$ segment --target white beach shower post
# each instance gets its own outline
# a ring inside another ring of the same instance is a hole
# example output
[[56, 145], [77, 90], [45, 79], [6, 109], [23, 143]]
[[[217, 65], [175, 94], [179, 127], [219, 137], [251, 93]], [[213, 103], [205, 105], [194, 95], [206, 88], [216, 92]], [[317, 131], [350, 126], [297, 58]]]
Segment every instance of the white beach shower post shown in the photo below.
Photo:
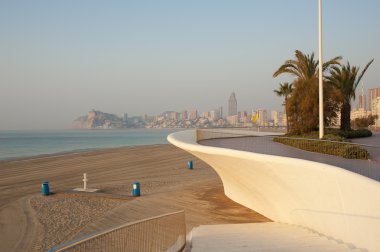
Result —
[[88, 178], [87, 180], [87, 175], [85, 172], [83, 175], [83, 185], [84, 183], [83, 188], [84, 191], [87, 190], [87, 184]]

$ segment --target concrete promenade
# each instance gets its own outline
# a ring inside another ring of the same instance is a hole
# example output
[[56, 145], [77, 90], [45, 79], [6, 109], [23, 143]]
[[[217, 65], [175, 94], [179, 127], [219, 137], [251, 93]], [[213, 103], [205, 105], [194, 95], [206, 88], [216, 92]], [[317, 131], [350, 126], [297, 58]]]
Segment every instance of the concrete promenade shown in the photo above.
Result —
[[[299, 251], [366, 251], [368, 250], [356, 248], [350, 244], [342, 242], [304, 228], [291, 225], [271, 222], [273, 223], [259, 223], [220, 225], [213, 225], [201, 226], [192, 230], [192, 242], [191, 247], [193, 252], [206, 251]], [[371, 161], [349, 160], [333, 156], [308, 152], [281, 144], [273, 142], [271, 137], [241, 137], [237, 138], [226, 138], [203, 140], [199, 144], [210, 146], [228, 148], [258, 153], [275, 155], [302, 159], [325, 163], [340, 167], [374, 179], [379, 180], [380, 176], [380, 148], [366, 147], [371, 155]], [[377, 146], [380, 142], [380, 134], [376, 133], [371, 137], [367, 138], [355, 139], [352, 142], [360, 144]]]
[[[250, 132], [241, 132], [237, 130], [208, 129], [206, 130], [177, 132], [168, 136], [169, 142], [191, 153], [207, 163], [215, 170], [222, 180], [225, 194], [233, 200], [266, 216], [277, 223], [288, 224], [295, 227], [303, 227], [323, 235], [329, 239], [348, 245], [349, 249], [356, 251], [380, 251], [379, 241], [380, 233], [380, 205], [378, 200], [380, 196], [380, 182], [328, 163], [350, 165], [361, 172], [365, 169], [359, 166], [356, 161], [363, 163], [376, 163], [377, 155], [370, 150], [370, 156], [374, 161], [346, 160], [342, 158], [303, 151], [287, 146], [272, 142], [270, 134]], [[215, 238], [210, 230], [206, 234], [217, 244], [222, 243], [221, 247], [228, 247], [226, 243], [234, 243], [239, 246], [246, 241], [235, 242], [239, 237], [220, 226], [221, 230], [227, 232], [225, 236], [215, 233]], [[257, 250], [253, 243], [249, 243], [250, 231], [246, 231], [246, 237], [248, 244], [243, 245], [244, 249], [238, 248], [232, 251]], [[205, 247], [198, 249], [194, 244], [193, 251], [228, 251], [217, 247]], [[308, 249], [302, 251], [343, 251], [339, 248], [327, 249], [318, 248], [314, 250]], [[301, 251], [290, 248], [283, 247], [283, 249], [259, 250], [260, 251]], [[371, 175], [372, 166], [368, 165], [367, 171], [362, 175]], [[279, 242], [268, 235], [268, 244]], [[197, 139], [216, 139], [197, 142]], [[194, 231], [194, 242], [198, 236]]]
[[225, 225], [208, 225], [195, 228], [192, 232], [191, 252], [226, 251], [231, 252], [235, 251], [244, 252], [242, 251], [273, 252], [306, 252], [340, 252], [367, 251], [363, 249], [356, 248], [350, 244], [345, 243], [312, 231], [308, 229], [286, 224], [270, 222], [270, 223], [227, 224]]
[[[269, 136], [261, 137], [251, 137], [225, 138], [201, 140], [199, 143], [202, 145], [225, 148], [272, 155], [288, 157], [307, 160], [328, 164], [348, 170], [373, 179], [379, 181], [380, 181], [380, 133], [376, 132], [372, 137], [357, 139], [353, 139], [352, 142], [365, 145], [372, 145], [370, 146], [364, 146], [370, 154], [370, 160], [358, 160], [346, 159], [339, 157], [306, 151], [278, 143], [272, 141], [273, 137]], [[372, 146], [379, 146], [379, 147], [370, 147]]]

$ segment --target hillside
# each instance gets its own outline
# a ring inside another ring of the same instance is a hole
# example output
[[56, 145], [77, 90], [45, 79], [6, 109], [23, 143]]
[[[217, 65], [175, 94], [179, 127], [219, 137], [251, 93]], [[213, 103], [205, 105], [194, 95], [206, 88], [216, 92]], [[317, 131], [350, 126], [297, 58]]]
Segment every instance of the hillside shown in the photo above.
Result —
[[112, 129], [123, 128], [124, 124], [123, 119], [113, 114], [110, 114], [99, 111], [92, 110], [86, 114], [88, 115], [82, 116], [74, 120], [72, 124], [72, 128], [81, 129]]

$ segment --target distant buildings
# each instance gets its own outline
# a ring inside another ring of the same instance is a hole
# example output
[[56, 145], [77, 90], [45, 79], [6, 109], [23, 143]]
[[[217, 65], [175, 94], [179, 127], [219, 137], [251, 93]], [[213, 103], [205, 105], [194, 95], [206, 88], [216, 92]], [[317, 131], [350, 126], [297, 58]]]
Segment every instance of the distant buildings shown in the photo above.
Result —
[[170, 113], [170, 119], [173, 120], [177, 120], [178, 118], [178, 113], [173, 111]]
[[249, 119], [247, 111], [240, 111], [239, 114], [239, 122], [242, 123], [246, 123], [250, 121], [250, 117]]
[[[253, 127], [257, 126], [264, 127], [285, 127], [287, 124], [286, 119], [286, 112], [273, 110], [269, 114], [266, 109], [253, 110], [249, 112], [242, 110], [238, 112], [236, 94], [232, 92], [228, 101], [228, 112], [226, 117], [223, 117], [223, 108], [221, 107], [200, 113], [197, 109], [183, 110], [182, 112], [170, 111], [166, 111], [159, 115], [153, 116], [143, 115], [145, 116], [129, 116], [125, 112], [121, 117], [93, 110], [88, 112], [87, 116], [80, 117], [73, 122], [73, 127], [106, 128], [140, 128], [144, 127], [149, 128], [193, 128], [198, 127], [202, 128], [215, 127]], [[351, 120], [358, 118], [366, 117], [372, 114], [380, 117], [380, 87], [374, 88], [368, 90], [368, 102], [362, 85], [361, 94], [357, 96], [356, 107], [351, 110]], [[340, 124], [340, 114], [338, 110], [337, 116], [331, 124], [337, 128]], [[380, 129], [380, 118], [375, 121], [375, 127]]]
[[[146, 123], [145, 127], [150, 128], [187, 128], [202, 127], [206, 128], [211, 127], [251, 127], [258, 126], [265, 127], [282, 126], [287, 124], [283, 122], [283, 113], [273, 110], [269, 116], [266, 109], [252, 110], [251, 114], [245, 110], [237, 111], [237, 103], [236, 94], [232, 92], [228, 101], [228, 111], [227, 116], [223, 119], [223, 107], [221, 106], [212, 110], [200, 112], [196, 109], [185, 110], [181, 112], [169, 111], [163, 112], [162, 114], [155, 116], [153, 120], [149, 121], [145, 121]], [[255, 114], [258, 114], [256, 119]]]
[[279, 116], [279, 112], [275, 111], [271, 111], [271, 119], [273, 123], [273, 126], [279, 126], [279, 121], [280, 123]]
[[206, 111], [207, 112], [203, 112], [201, 117], [204, 118], [210, 118], [210, 112]]
[[[370, 115], [376, 115], [380, 117], [380, 87], [369, 89], [368, 90], [368, 108], [367, 105], [366, 100], [367, 100], [363, 90], [363, 86], [362, 85], [362, 90], [360, 95], [358, 96], [356, 109], [352, 109], [351, 112], [351, 120], [355, 120], [356, 118], [360, 118], [367, 117]], [[375, 127], [378, 128], [380, 127], [380, 120], [376, 118], [375, 123]]]
[[[233, 91], [229, 97], [228, 104], [227, 115], [223, 118], [223, 106], [211, 110], [202, 112], [194, 108], [188, 110], [184, 110], [180, 112], [174, 111], [166, 111], [157, 115], [130, 116], [126, 112], [120, 117], [112, 117], [109, 115], [101, 127], [106, 128], [111, 128], [115, 127], [124, 128], [190, 128], [235, 127], [253, 127], [257, 126], [264, 127], [281, 126], [285, 125], [283, 113], [272, 110], [269, 116], [266, 109], [252, 110], [252, 112], [245, 110], [238, 111], [236, 95]], [[89, 119], [97, 116], [97, 111], [92, 110], [88, 114]], [[117, 119], [122, 122], [118, 124]], [[96, 127], [100, 128], [100, 126], [95, 125]]]
[[355, 120], [356, 118], [360, 118], [367, 117], [370, 113], [370, 111], [367, 111], [366, 98], [365, 94], [364, 93], [363, 84], [362, 87], [362, 91], [357, 100], [357, 105], [356, 109], [352, 109], [351, 112], [351, 120]]
[[223, 111], [222, 107], [220, 107], [217, 109], [209, 111], [209, 120], [214, 121], [216, 121], [223, 118]]
[[286, 116], [286, 112], [283, 112], [281, 118], [281, 126], [285, 126], [283, 127], [287, 126], [288, 122], [286, 119], [287, 117]]
[[377, 99], [372, 99], [372, 115], [377, 115], [378, 117], [379, 118], [375, 120], [375, 127], [377, 130], [380, 126], [380, 96], [378, 97], [375, 98]]
[[189, 111], [188, 119], [190, 120], [194, 120], [198, 117], [198, 113], [196, 109], [193, 109]]
[[186, 120], [188, 118], [188, 114], [186, 110], [184, 112], [183, 110], [180, 114], [180, 118], [178, 119], [182, 120]]
[[235, 94], [233, 91], [232, 94], [230, 96], [228, 104], [229, 104], [228, 107], [228, 116], [233, 116], [237, 115], [237, 101], [235, 95]]
[[351, 110], [351, 114], [350, 116], [351, 120], [356, 120], [354, 119], [366, 117], [371, 114], [370, 113], [369, 111], [365, 110], [362, 108], [358, 109], [355, 109]]
[[257, 113], [259, 114], [258, 119], [258, 125], [261, 126], [268, 126], [268, 115], [267, 110], [263, 109], [259, 109]]
[[380, 97], [380, 87], [376, 88], [370, 89], [368, 91], [368, 99], [369, 105], [369, 109], [372, 113], [372, 108], [376, 107], [377, 100], [376, 102], [377, 97]]
[[360, 109], [367, 110], [366, 101], [366, 97], [364, 93], [363, 84], [362, 87], [362, 91], [360, 95], [358, 96], [357, 103], [357, 107], [358, 111]]
[[231, 125], [237, 125], [239, 121], [239, 119], [237, 109], [237, 102], [236, 97], [234, 92], [232, 92], [229, 99], [228, 104], [228, 111], [227, 122]]
[[232, 115], [227, 117], [227, 122], [231, 125], [237, 125], [238, 123], [238, 115]]

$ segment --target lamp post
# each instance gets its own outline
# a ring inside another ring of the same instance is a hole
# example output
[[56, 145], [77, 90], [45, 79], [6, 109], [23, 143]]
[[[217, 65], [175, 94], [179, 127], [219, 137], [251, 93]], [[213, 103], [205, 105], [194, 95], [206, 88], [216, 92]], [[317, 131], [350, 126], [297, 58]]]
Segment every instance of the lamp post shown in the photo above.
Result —
[[324, 124], [323, 105], [323, 70], [322, 49], [322, 0], [318, 0], [319, 2], [319, 139], [323, 138], [324, 134]]

